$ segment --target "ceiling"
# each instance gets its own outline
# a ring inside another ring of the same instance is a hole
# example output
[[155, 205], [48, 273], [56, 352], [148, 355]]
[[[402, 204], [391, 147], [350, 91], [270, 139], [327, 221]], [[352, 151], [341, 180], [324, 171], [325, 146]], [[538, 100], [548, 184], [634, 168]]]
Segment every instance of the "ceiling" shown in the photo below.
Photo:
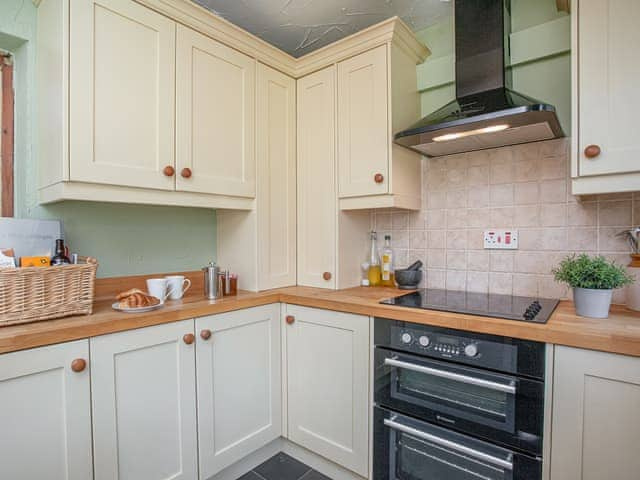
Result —
[[393, 16], [400, 16], [412, 30], [417, 31], [436, 23], [443, 18], [452, 14], [452, 2], [448, 0], [192, 0], [197, 3], [295, 57], [299, 57], [340, 39]]

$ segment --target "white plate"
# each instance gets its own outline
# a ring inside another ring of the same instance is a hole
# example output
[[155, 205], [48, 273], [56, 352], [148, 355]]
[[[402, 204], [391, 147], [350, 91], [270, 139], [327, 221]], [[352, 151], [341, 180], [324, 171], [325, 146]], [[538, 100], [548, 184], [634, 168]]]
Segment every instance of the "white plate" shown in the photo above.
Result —
[[118, 301], [117, 303], [112, 304], [112, 308], [117, 311], [125, 313], [142, 313], [152, 311], [163, 307], [165, 304], [161, 303], [152, 306], [136, 307], [128, 308], [130, 307], [120, 307]]

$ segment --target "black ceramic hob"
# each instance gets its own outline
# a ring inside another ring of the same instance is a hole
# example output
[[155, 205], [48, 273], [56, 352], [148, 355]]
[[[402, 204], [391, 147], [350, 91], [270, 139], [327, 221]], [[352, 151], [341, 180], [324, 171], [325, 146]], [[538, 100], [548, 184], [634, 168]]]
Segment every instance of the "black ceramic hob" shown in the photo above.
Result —
[[521, 321], [543, 324], [547, 322], [559, 302], [557, 299], [546, 299], [530, 297], [435, 289], [424, 289], [380, 302], [384, 304], [410, 308], [417, 308], [484, 316]]

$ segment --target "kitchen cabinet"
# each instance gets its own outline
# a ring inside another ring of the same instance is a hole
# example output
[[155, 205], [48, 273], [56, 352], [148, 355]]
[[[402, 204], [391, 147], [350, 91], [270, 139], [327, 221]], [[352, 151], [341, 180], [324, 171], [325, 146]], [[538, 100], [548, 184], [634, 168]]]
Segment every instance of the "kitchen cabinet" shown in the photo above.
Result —
[[197, 477], [195, 349], [194, 320], [183, 321], [91, 338], [91, 382], [95, 479], [191, 480]]
[[280, 305], [274, 304], [200, 318], [196, 320], [197, 345], [196, 352], [200, 478], [206, 479], [273, 440], [280, 437], [282, 429], [281, 352]]
[[636, 119], [640, 104], [636, 91], [640, 76], [640, 68], [634, 48], [640, 41], [640, 32], [637, 27], [640, 17], [640, 4], [634, 0], [574, 0], [573, 16], [573, 121], [572, 186], [574, 195], [608, 193], [640, 190], [640, 139], [637, 134]]
[[551, 480], [597, 480], [608, 478], [623, 480], [637, 479], [640, 469], [640, 458], [637, 453], [640, 440], [640, 358], [565, 347], [556, 345], [555, 349], [551, 462]]
[[255, 60], [214, 40], [186, 27], [178, 26], [176, 52], [176, 112], [177, 124], [176, 147], [176, 190], [254, 198], [256, 189], [255, 154]]
[[91, 441], [90, 388], [89, 379], [89, 348], [87, 339], [73, 342], [0, 355], [0, 479], [15, 479], [86, 480], [93, 478]]
[[337, 207], [335, 150], [335, 66], [331, 66], [300, 79], [297, 84], [298, 98], [297, 112], [298, 134], [298, 154], [297, 158], [298, 172], [298, 246], [298, 285], [332, 288], [336, 287], [337, 235], [336, 211]]
[[364, 477], [368, 477], [369, 417], [370, 413], [369, 390], [369, 317], [290, 305], [286, 305], [286, 324], [285, 328], [288, 417], [288, 439]]
[[174, 102], [166, 100], [175, 97], [175, 22], [130, 0], [89, 0], [70, 4], [70, 29], [69, 80], [73, 87], [69, 96], [69, 129], [70, 133], [69, 156], [69, 178], [74, 181], [168, 190], [174, 190], [174, 179], [162, 172], [166, 166], [174, 167]]
[[257, 150], [257, 195], [255, 209], [250, 212], [223, 210], [217, 211], [218, 263], [239, 274], [243, 289], [255, 291], [296, 285], [296, 83], [294, 79], [258, 62], [257, 69]]
[[340, 209], [357, 209], [391, 207], [417, 210], [421, 209], [421, 155], [393, 144], [393, 134], [416, 122], [420, 116], [420, 106], [415, 67], [419, 59], [392, 43], [387, 43], [337, 63], [338, 174]]

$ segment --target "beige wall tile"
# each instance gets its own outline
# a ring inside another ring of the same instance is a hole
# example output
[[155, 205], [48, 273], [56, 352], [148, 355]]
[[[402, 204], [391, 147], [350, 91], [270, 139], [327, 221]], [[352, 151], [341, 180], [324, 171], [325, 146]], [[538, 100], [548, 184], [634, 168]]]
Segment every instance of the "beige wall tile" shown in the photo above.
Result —
[[425, 219], [426, 225], [428, 229], [440, 229], [446, 227], [446, 210], [431, 210], [427, 212]]
[[497, 294], [512, 294], [513, 288], [513, 274], [508, 273], [489, 272], [489, 292]]
[[383, 213], [375, 213], [375, 229], [379, 231], [382, 230], [391, 230], [391, 214]]
[[409, 218], [408, 213], [402, 212], [396, 212], [392, 214], [392, 230], [407, 230], [409, 223]]
[[632, 223], [632, 200], [623, 200], [621, 201], [602, 201], [598, 203], [598, 215], [599, 225], [606, 226], [630, 226]]
[[555, 281], [552, 275], [544, 275], [540, 276], [539, 275], [538, 284], [539, 295], [544, 298], [566, 298], [567, 294], [567, 288], [566, 286]]
[[416, 230], [424, 230], [426, 226], [425, 217], [424, 212], [411, 212], [409, 215], [409, 228]]
[[629, 252], [629, 247], [624, 238], [616, 235], [622, 230], [618, 227], [601, 227], [598, 232], [598, 240], [599, 244], [598, 247], [600, 252]]
[[533, 160], [521, 161], [516, 161], [514, 164], [514, 182], [528, 182], [535, 181], [539, 180], [540, 175], [539, 162], [538, 158]]
[[462, 208], [467, 206], [467, 190], [465, 189], [447, 190], [446, 204], [447, 208], [451, 209], [456, 208]]
[[447, 170], [447, 188], [451, 189], [454, 188], [461, 188], [466, 186], [466, 176], [467, 170], [464, 168], [457, 169]]
[[446, 266], [448, 270], [467, 270], [467, 254], [466, 250], [446, 250]]
[[438, 209], [442, 209], [446, 208], [446, 189], [441, 191], [429, 191], [427, 195], [427, 207], [429, 210]]
[[540, 208], [538, 205], [524, 205], [514, 207], [513, 226], [518, 227], [536, 227], [540, 225], [540, 216], [539, 212]]
[[595, 226], [597, 223], [597, 202], [590, 202], [586, 203], [576, 202], [568, 205], [568, 225], [573, 226]]
[[467, 209], [451, 209], [447, 211], [447, 228], [464, 228], [468, 225], [467, 217], [468, 213]]
[[495, 206], [504, 206], [513, 205], [514, 201], [514, 188], [513, 184], [504, 184], [500, 185], [491, 185], [490, 190], [490, 205]]
[[467, 192], [467, 206], [475, 208], [484, 207], [489, 205], [489, 201], [490, 195], [489, 187], [485, 185], [486, 186], [478, 186], [470, 187]]
[[537, 182], [526, 182], [524, 183], [516, 183], [514, 186], [514, 203], [517, 205], [539, 204], [539, 186]]
[[446, 234], [446, 249], [462, 250], [467, 248], [467, 230], [449, 230]]
[[465, 290], [466, 286], [466, 271], [446, 270], [446, 288], [450, 290], [454, 290], [459, 291]]
[[557, 228], [554, 227], [550, 228], [543, 228], [541, 232], [541, 250], [566, 250], [567, 248], [568, 237], [567, 236], [567, 228]]
[[514, 207], [502, 207], [500, 208], [491, 208], [490, 213], [490, 224], [485, 228], [507, 228], [512, 226], [514, 221]]
[[490, 184], [499, 184], [512, 183], [514, 180], [514, 167], [512, 163], [507, 163], [503, 164], [491, 164], [490, 171]]
[[446, 285], [446, 270], [427, 269], [426, 282], [427, 288], [440, 289], [444, 289]]
[[467, 175], [467, 180], [468, 186], [489, 185], [489, 175], [490, 167], [487, 165], [482, 165], [480, 166], [473, 166], [468, 168]]
[[[404, 249], [409, 248], [409, 231], [396, 231], [394, 232], [390, 232], [392, 245], [395, 248], [399, 248]], [[378, 240], [378, 246], [381, 247], [384, 245], [384, 237], [385, 231], [381, 234], [379, 231]]]
[[445, 239], [445, 230], [429, 230], [427, 238], [427, 244], [428, 248], [445, 248], [446, 244]]
[[590, 227], [570, 227], [568, 233], [569, 237], [568, 242], [568, 248], [573, 251], [590, 252], [597, 250], [597, 229]]
[[540, 198], [542, 203], [559, 203], [567, 201], [567, 184], [566, 180], [551, 180], [549, 181], [544, 181], [540, 183]]
[[546, 204], [540, 206], [540, 226], [546, 227], [565, 226], [567, 223], [567, 205], [564, 203], [560, 204]]
[[489, 262], [489, 252], [485, 250], [468, 250], [468, 259], [467, 266], [469, 270], [489, 272]]
[[545, 254], [540, 252], [533, 252], [519, 251], [514, 254], [514, 271], [520, 273], [534, 274], [539, 273], [547, 273], [545, 259]]
[[410, 262], [409, 263], [408, 250], [404, 249], [393, 248], [393, 256], [394, 268], [403, 268], [409, 266]]
[[447, 188], [448, 177], [447, 176], [447, 169], [429, 169], [427, 176], [427, 185], [430, 191], [446, 190]]
[[492, 251], [489, 256], [490, 258], [490, 270], [493, 272], [513, 272], [514, 266], [514, 253], [507, 251]]
[[415, 231], [409, 231], [409, 249], [427, 249], [427, 231], [422, 230], [417, 230]]
[[487, 208], [471, 208], [468, 210], [467, 223], [467, 227], [485, 227], [487, 224], [487, 217], [488, 219], [491, 211]]
[[565, 179], [567, 175], [567, 163], [566, 159], [563, 155], [562, 157], [552, 157], [542, 158], [540, 162], [540, 179], [543, 180]]
[[538, 296], [538, 279], [537, 275], [527, 274], [513, 274], [513, 295], [524, 296]]
[[446, 255], [445, 257], [446, 249], [427, 249], [427, 260], [426, 265], [430, 268], [446, 268]]
[[485, 271], [486, 272], [476, 271], [468, 271], [467, 274], [467, 283], [466, 287], [468, 291], [475, 292], [484, 293], [488, 293], [489, 281], [489, 273]]

